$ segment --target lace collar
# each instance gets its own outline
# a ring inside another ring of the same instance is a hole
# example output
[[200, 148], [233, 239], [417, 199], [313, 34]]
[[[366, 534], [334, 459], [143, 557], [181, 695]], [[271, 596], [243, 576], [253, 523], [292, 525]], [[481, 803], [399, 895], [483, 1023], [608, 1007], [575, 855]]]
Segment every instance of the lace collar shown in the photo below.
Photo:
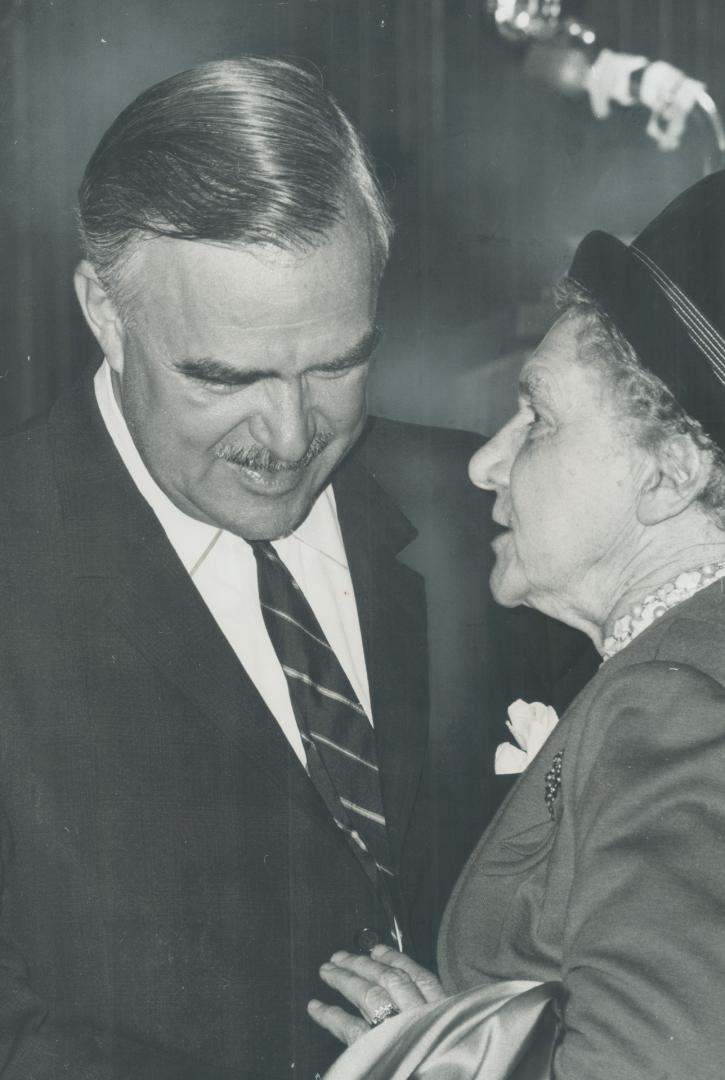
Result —
[[638, 635], [669, 610], [719, 579], [725, 577], [725, 562], [719, 562], [681, 573], [673, 582], [668, 582], [633, 607], [630, 612], [617, 619], [614, 624], [612, 634], [605, 638], [602, 648], [603, 660], [607, 660], [623, 649]]

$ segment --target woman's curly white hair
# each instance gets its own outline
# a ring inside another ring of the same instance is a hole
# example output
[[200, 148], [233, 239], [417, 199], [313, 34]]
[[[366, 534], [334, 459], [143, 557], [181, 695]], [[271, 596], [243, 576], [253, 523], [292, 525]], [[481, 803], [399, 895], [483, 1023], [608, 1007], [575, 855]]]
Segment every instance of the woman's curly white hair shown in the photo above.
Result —
[[698, 499], [701, 508], [718, 527], [725, 532], [725, 453], [702, 428], [679, 404], [670, 389], [655, 375], [643, 366], [636, 352], [615, 324], [599, 305], [591, 293], [572, 278], [565, 277], [557, 286], [555, 296], [557, 306], [562, 313], [579, 316], [580, 322], [578, 340], [580, 348], [579, 358], [582, 362], [595, 364], [604, 375], [622, 407], [623, 415], [627, 421], [636, 423], [636, 436], [640, 444], [655, 451], [674, 435], [688, 435], [699, 449], [709, 456], [710, 462], [709, 478]]

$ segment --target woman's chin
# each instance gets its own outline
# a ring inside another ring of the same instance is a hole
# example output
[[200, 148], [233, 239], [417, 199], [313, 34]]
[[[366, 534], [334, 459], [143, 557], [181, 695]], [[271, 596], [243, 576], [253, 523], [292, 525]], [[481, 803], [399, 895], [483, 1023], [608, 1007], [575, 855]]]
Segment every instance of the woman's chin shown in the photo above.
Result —
[[512, 608], [526, 603], [527, 590], [524, 582], [510, 567], [500, 568], [497, 561], [490, 576], [490, 588], [495, 601], [502, 606]]

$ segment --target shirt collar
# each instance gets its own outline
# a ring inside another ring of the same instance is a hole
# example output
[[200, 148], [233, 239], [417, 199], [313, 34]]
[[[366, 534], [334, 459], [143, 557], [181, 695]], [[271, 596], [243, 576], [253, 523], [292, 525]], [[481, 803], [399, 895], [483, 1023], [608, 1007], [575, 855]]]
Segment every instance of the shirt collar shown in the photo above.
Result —
[[661, 586], [632, 607], [632, 609], [614, 622], [612, 633], [604, 639], [601, 652], [604, 661], [608, 660], [627, 646], [636, 637], [671, 609], [725, 576], [725, 562], [714, 562], [709, 564], [680, 573], [676, 579]]
[[[214, 544], [220, 530], [215, 526], [196, 520], [178, 508], [156, 483], [146, 467], [129, 431], [115, 396], [110, 365], [105, 359], [94, 376], [94, 390], [101, 417], [123, 462], [140, 493], [152, 509], [189, 574], [203, 559], [205, 554]], [[332, 486], [328, 485], [317, 498], [306, 518], [290, 536], [274, 542], [281, 554], [299, 544], [316, 551], [347, 569], [347, 561]]]

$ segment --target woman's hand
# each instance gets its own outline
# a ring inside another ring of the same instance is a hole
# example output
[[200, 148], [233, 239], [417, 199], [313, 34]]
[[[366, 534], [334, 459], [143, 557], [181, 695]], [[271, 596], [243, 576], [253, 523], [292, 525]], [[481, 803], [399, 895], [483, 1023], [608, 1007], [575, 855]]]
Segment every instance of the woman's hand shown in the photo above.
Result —
[[391, 1007], [398, 1013], [417, 1006], [442, 1000], [445, 995], [439, 980], [431, 973], [400, 952], [379, 944], [372, 951], [370, 956], [355, 955], [347, 952], [336, 952], [320, 970], [320, 976], [325, 983], [350, 1001], [362, 1015], [363, 1019], [335, 1006], [330, 1006], [313, 999], [308, 1006], [308, 1012], [314, 1020], [342, 1042], [349, 1046], [374, 1025], [375, 1018]]

